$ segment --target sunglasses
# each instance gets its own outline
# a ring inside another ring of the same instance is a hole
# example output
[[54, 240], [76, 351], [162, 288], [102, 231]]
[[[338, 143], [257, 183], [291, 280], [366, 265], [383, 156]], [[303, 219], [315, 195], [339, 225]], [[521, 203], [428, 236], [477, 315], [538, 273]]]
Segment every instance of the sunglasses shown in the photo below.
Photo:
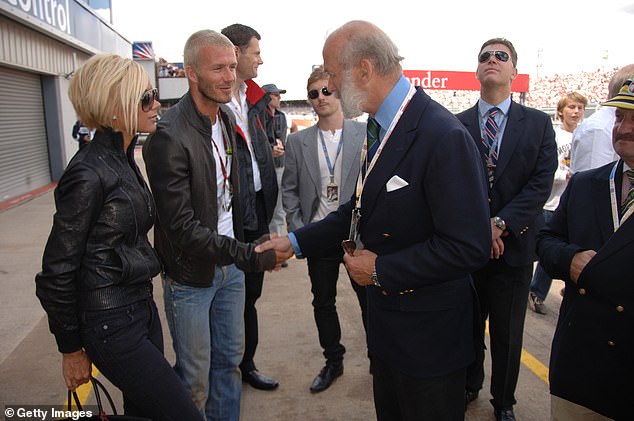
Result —
[[157, 88], [153, 88], [144, 92], [140, 99], [141, 107], [144, 112], [148, 112], [153, 108], [154, 101], [158, 100], [158, 92]]
[[313, 100], [318, 98], [320, 91], [324, 96], [328, 96], [332, 95], [332, 91], [331, 93], [325, 86], [319, 90], [315, 89], [308, 91], [308, 98]]
[[492, 56], [490, 55], [494, 55], [496, 59], [502, 62], [507, 62], [509, 59], [509, 54], [503, 51], [484, 51], [479, 55], [478, 59], [480, 63], [483, 63], [487, 61]]

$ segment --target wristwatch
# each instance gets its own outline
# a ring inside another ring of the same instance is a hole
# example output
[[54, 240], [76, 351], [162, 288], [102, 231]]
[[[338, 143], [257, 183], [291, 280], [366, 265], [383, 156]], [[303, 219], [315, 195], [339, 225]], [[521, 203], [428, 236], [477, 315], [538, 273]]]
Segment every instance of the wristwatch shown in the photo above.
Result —
[[374, 269], [371, 275], [371, 279], [373, 283], [373, 285], [380, 288], [382, 287], [378, 280], [376, 269]]
[[503, 219], [498, 216], [495, 216], [494, 219], [494, 225], [503, 231], [505, 231], [507, 227], [506, 223]]

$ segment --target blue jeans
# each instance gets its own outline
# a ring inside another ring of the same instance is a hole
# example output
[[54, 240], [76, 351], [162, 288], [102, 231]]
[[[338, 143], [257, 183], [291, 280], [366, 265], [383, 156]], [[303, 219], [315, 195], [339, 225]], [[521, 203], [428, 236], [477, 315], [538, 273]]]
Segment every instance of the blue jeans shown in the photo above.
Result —
[[[543, 301], [545, 301], [552, 283], [552, 279], [544, 270], [540, 264], [538, 264], [533, 276], [530, 287], [530, 292], [532, 292]], [[543, 210], [543, 214], [546, 225], [550, 220], [554, 212], [553, 211]]]
[[124, 402], [124, 411], [126, 415], [152, 418], [157, 421], [196, 421], [204, 419], [192, 402], [189, 394], [163, 354], [163, 338], [159, 316], [154, 301], [150, 298], [120, 308], [98, 311], [85, 311], [80, 313], [81, 334], [83, 345], [92, 362], [109, 381], [122, 391]]
[[244, 273], [232, 265], [216, 267], [212, 286], [205, 288], [193, 287], [180, 284], [166, 276], [163, 283], [166, 315], [176, 357], [175, 370], [191, 394], [194, 403], [209, 421], [225, 420], [230, 421], [238, 420], [240, 412], [241, 379], [238, 367], [244, 353], [244, 312], [245, 292]]

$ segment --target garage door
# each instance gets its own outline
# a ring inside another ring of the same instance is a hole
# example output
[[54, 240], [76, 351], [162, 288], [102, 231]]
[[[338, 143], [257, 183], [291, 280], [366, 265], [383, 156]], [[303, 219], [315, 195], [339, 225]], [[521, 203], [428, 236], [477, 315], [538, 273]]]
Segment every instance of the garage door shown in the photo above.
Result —
[[0, 66], [0, 202], [46, 185], [51, 182], [41, 83], [39, 75], [12, 69]]

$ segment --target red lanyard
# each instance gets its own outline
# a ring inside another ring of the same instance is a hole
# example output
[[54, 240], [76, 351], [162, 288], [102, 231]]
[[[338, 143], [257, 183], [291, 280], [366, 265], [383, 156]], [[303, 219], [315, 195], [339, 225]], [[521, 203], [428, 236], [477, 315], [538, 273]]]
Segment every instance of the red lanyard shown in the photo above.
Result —
[[213, 125], [212, 130], [211, 142], [215, 149], [218, 156], [218, 160], [220, 163], [221, 169], [223, 176], [223, 188], [226, 190], [229, 184], [228, 177], [228, 173], [227, 168], [229, 164], [229, 158], [232, 153], [232, 149], [229, 144], [228, 140], [228, 136], [226, 130], [219, 112], [218, 111], [217, 120], [222, 132], [222, 139], [225, 152], [224, 163], [218, 147], [216, 143], [213, 138]]

